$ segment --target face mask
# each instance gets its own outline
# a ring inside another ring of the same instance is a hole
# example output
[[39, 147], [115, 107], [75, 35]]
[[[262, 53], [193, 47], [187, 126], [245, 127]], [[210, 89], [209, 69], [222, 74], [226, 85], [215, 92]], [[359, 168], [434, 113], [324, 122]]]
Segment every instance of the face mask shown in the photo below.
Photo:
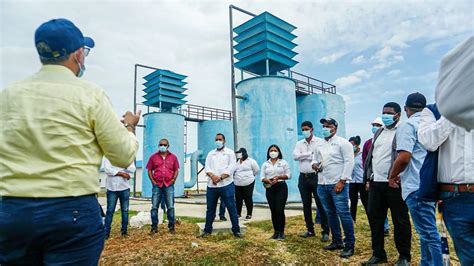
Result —
[[311, 135], [311, 131], [309, 130], [305, 130], [307, 131], [302, 131], [302, 133], [305, 139], [309, 138]]
[[167, 146], [159, 146], [159, 151], [162, 152], [166, 152], [167, 150]]
[[274, 159], [278, 157], [279, 153], [275, 151], [271, 151], [273, 152], [269, 152], [271, 153], [269, 154], [272, 159]]
[[323, 128], [322, 131], [323, 136], [326, 138], [331, 136], [332, 134], [330, 128]]
[[236, 157], [237, 159], [241, 159], [242, 157], [242, 153], [236, 153]]
[[356, 152], [357, 152], [357, 147], [355, 146], [353, 146], [353, 151]]
[[215, 141], [215, 144], [217, 149], [221, 149], [222, 148], [224, 144], [223, 145], [223, 141]]
[[77, 77], [82, 77], [86, 69], [86, 68], [82, 63], [81, 65], [75, 56], [76, 63], [77, 63], [79, 67], [79, 71], [77, 75]]
[[389, 126], [395, 123], [394, 116], [395, 115], [389, 114], [382, 114], [381, 118], [383, 123], [384, 123], [385, 126]]
[[371, 130], [373, 134], [375, 134], [379, 128], [380, 127], [372, 127], [372, 130]]

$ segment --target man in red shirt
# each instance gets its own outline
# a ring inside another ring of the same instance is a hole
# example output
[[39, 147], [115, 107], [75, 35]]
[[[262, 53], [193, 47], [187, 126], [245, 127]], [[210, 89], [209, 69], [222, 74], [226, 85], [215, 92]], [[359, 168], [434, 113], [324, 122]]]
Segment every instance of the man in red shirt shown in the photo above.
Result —
[[178, 175], [179, 167], [178, 159], [173, 153], [169, 152], [169, 143], [167, 139], [161, 139], [159, 143], [159, 151], [151, 156], [146, 167], [148, 170], [148, 176], [153, 185], [152, 194], [152, 201], [151, 218], [152, 222], [151, 229], [151, 234], [156, 234], [158, 226], [158, 207], [163, 199], [164, 199], [167, 206], [168, 228], [171, 234], [175, 234], [174, 192], [174, 185]]

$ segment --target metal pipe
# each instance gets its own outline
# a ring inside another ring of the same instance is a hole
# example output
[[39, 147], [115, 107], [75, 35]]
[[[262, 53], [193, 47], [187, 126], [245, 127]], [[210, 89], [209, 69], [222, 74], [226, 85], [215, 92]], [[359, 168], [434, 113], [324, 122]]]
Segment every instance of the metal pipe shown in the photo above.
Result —
[[248, 98], [249, 97], [238, 95], [234, 96], [238, 99], [247, 100]]

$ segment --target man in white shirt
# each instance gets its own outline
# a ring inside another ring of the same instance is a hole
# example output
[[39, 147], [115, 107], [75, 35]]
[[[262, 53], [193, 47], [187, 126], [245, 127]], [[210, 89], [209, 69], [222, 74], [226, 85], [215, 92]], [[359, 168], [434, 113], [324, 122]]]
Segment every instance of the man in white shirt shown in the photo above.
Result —
[[373, 143], [367, 157], [364, 169], [364, 181], [368, 189], [368, 214], [371, 231], [372, 245], [373, 254], [369, 260], [363, 263], [365, 265], [370, 265], [382, 263], [387, 263], [387, 256], [384, 246], [384, 224], [387, 216], [387, 212], [390, 207], [394, 227], [394, 237], [397, 250], [399, 254], [399, 258], [395, 265], [408, 265], [411, 260], [411, 226], [408, 212], [408, 208], [403, 200], [400, 188], [393, 188], [389, 186], [388, 180], [391, 167], [397, 156], [395, 139], [397, 127], [400, 123], [401, 109], [400, 105], [394, 102], [389, 102], [383, 106], [382, 121], [385, 126], [378, 130], [374, 136]]
[[112, 220], [118, 200], [120, 201], [121, 217], [122, 221], [121, 226], [121, 232], [122, 236], [127, 236], [128, 220], [128, 214], [130, 191], [130, 186], [129, 181], [136, 168], [133, 162], [126, 169], [114, 166], [110, 162], [105, 156], [103, 162], [104, 171], [107, 175], [106, 184], [107, 192], [106, 196], [107, 200], [107, 208], [104, 227], [105, 231], [105, 239], [109, 239]]
[[445, 224], [453, 240], [456, 253], [462, 265], [474, 265], [474, 150], [474, 131], [468, 131], [462, 127], [455, 125], [442, 116], [439, 120], [436, 120], [433, 112], [426, 108], [421, 112], [420, 122], [418, 132], [418, 141], [429, 151], [434, 151], [439, 149], [438, 158], [438, 166], [437, 170], [439, 187], [439, 197], [443, 202], [439, 210], [442, 211]]
[[296, 143], [293, 153], [293, 159], [299, 162], [300, 175], [299, 176], [298, 186], [300, 193], [303, 205], [304, 218], [305, 220], [307, 230], [301, 237], [306, 238], [315, 236], [314, 227], [314, 223], [312, 217], [312, 198], [314, 197], [317, 207], [315, 221], [320, 221], [322, 232], [322, 242], [326, 242], [329, 241], [329, 227], [327, 215], [317, 194], [318, 176], [314, 169], [313, 170], [311, 164], [313, 157], [313, 152], [315, 149], [317, 142], [322, 142], [323, 140], [313, 135], [314, 130], [311, 121], [304, 121], [301, 125], [302, 133], [304, 138]]
[[[343, 249], [340, 256], [344, 258], [351, 257], [354, 253], [355, 239], [353, 222], [349, 208], [349, 185], [345, 184], [350, 181], [354, 165], [354, 161], [353, 148], [349, 141], [336, 135], [338, 126], [337, 121], [331, 118], [321, 119], [320, 122], [323, 126], [323, 132], [324, 140], [316, 142], [313, 159], [312, 168], [318, 173], [318, 188], [317, 192], [328, 218], [332, 236], [332, 243], [324, 248], [326, 250], [332, 250]], [[343, 242], [340, 227], [342, 223], [345, 237]]]
[[236, 157], [234, 151], [225, 147], [225, 137], [222, 133], [218, 133], [215, 138], [216, 149], [209, 152], [206, 158], [205, 167], [205, 171], [208, 178], [208, 182], [206, 196], [207, 207], [204, 233], [200, 237], [204, 237], [212, 233], [212, 225], [216, 215], [217, 202], [220, 197], [222, 202], [223, 201], [229, 213], [232, 226], [232, 231], [235, 237], [240, 238], [242, 237], [238, 221], [238, 216], [235, 201], [235, 188], [233, 180], [234, 164], [236, 161]]

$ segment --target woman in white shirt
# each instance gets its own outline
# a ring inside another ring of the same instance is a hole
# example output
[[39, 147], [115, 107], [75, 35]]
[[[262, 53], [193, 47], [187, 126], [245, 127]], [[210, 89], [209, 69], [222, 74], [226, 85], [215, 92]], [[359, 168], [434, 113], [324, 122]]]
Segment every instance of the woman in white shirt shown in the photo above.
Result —
[[247, 149], [241, 147], [236, 153], [237, 162], [235, 164], [234, 180], [235, 188], [235, 193], [237, 212], [240, 218], [244, 200], [246, 205], [247, 214], [245, 218], [247, 220], [251, 219], [252, 215], [253, 207], [253, 193], [255, 182], [255, 177], [259, 171], [259, 167], [257, 163], [254, 159], [248, 157]]
[[284, 212], [286, 203], [288, 196], [288, 188], [285, 180], [290, 179], [290, 168], [288, 163], [284, 160], [280, 148], [274, 144], [267, 149], [267, 161], [262, 164], [260, 178], [266, 188], [266, 197], [270, 207], [274, 232], [270, 239], [284, 239], [285, 237], [284, 231], [285, 223], [285, 214]]

